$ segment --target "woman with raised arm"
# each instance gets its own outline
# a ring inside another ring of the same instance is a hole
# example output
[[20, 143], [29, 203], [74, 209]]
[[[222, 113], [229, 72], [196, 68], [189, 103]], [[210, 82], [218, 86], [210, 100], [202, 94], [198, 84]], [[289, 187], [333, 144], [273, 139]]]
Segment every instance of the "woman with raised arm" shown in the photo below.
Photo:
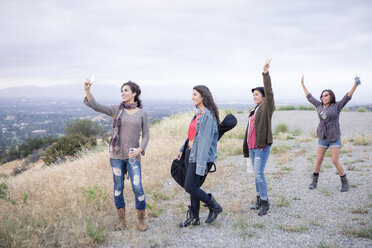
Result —
[[183, 151], [185, 148], [185, 162], [186, 174], [184, 186], [185, 191], [190, 195], [190, 204], [186, 220], [178, 225], [181, 227], [185, 227], [190, 225], [200, 225], [199, 214], [201, 200], [209, 209], [209, 214], [205, 222], [210, 223], [217, 218], [217, 215], [222, 212], [222, 208], [217, 202], [211, 194], [208, 194], [201, 189], [201, 181], [204, 176], [205, 178], [208, 168], [208, 163], [214, 162], [217, 158], [217, 142], [219, 134], [218, 132], [219, 118], [218, 108], [214, 101], [210, 90], [205, 85], [197, 85], [193, 89], [192, 99], [195, 107], [195, 114], [189, 125], [188, 137], [178, 156], [179, 160]]
[[263, 79], [264, 87], [257, 87], [252, 89], [253, 97], [256, 107], [250, 112], [243, 145], [243, 151], [244, 157], [250, 157], [254, 172], [255, 177], [256, 195], [257, 200], [255, 205], [251, 206], [250, 210], [260, 210], [257, 215], [261, 216], [266, 215], [269, 209], [269, 204], [267, 190], [267, 185], [264, 173], [265, 166], [270, 152], [271, 145], [273, 142], [271, 124], [272, 117], [275, 107], [270, 75], [269, 74], [269, 70], [271, 59], [267, 59], [263, 69]]
[[341, 192], [349, 191], [349, 184], [344, 170], [339, 161], [339, 157], [341, 145], [341, 135], [339, 123], [339, 117], [342, 109], [350, 100], [358, 85], [356, 80], [351, 90], [343, 97], [341, 101], [337, 102], [333, 91], [329, 89], [323, 90], [320, 96], [320, 101], [316, 100], [307, 89], [304, 83], [304, 76], [302, 76], [301, 83], [306, 97], [310, 103], [314, 105], [317, 111], [320, 122], [317, 128], [318, 143], [317, 154], [317, 158], [314, 167], [311, 184], [309, 185], [309, 189], [315, 189], [317, 186], [321, 164], [327, 149], [330, 148], [331, 152], [332, 160], [340, 176], [342, 185], [341, 188]]
[[[114, 199], [119, 221], [114, 230], [123, 230], [126, 226], [126, 222], [125, 205], [123, 193], [124, 187], [124, 177], [127, 172], [130, 178], [133, 191], [135, 195], [135, 206], [137, 210], [137, 215], [139, 222], [138, 230], [144, 231], [148, 228], [145, 219], [145, 207], [146, 209], [145, 195], [142, 187], [141, 166], [141, 155], [145, 155], [145, 150], [149, 140], [149, 120], [147, 112], [142, 109], [142, 103], [140, 99], [141, 89], [136, 83], [129, 81], [123, 84], [121, 88], [121, 96], [123, 101], [119, 105], [109, 106], [103, 105], [96, 102], [90, 91], [92, 83], [88, 79], [84, 85], [86, 96], [83, 101], [87, 106], [98, 112], [105, 114], [113, 118], [113, 122], [112, 135], [109, 146], [110, 154], [110, 162], [112, 169], [114, 185]], [[139, 145], [140, 136], [142, 131], [142, 140]]]

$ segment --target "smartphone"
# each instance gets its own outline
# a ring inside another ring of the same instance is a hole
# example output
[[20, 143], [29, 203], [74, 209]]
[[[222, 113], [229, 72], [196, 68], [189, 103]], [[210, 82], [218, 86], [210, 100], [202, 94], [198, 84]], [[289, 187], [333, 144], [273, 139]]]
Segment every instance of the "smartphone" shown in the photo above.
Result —
[[355, 79], [357, 83], [357, 85], [360, 85], [361, 84], [360, 80], [358, 76], [356, 76]]

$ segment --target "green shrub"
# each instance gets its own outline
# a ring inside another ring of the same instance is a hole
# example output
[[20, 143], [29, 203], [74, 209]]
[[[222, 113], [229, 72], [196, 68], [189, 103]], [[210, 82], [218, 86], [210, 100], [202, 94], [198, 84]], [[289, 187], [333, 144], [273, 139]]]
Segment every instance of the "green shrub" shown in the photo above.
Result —
[[277, 108], [275, 109], [279, 111], [286, 110], [296, 110], [295, 106], [293, 105], [282, 105]]
[[46, 149], [46, 156], [42, 159], [46, 165], [50, 165], [60, 159], [63, 160], [68, 156], [74, 156], [78, 152], [85, 148], [91, 148], [97, 144], [96, 138], [92, 136], [89, 138], [81, 134], [72, 134], [67, 136], [58, 138], [58, 141], [53, 144]]
[[315, 107], [312, 105], [301, 105], [296, 109], [301, 110], [307, 110], [305, 111], [311, 110], [315, 110]]
[[57, 141], [57, 138], [51, 137], [45, 137], [41, 138], [28, 138], [23, 144], [19, 145], [18, 150], [19, 154], [21, 158], [24, 158], [31, 154], [36, 150], [42, 149], [44, 150], [50, 145]]
[[367, 227], [355, 228], [346, 227], [346, 225], [343, 229], [344, 234], [348, 235], [346, 236], [351, 236], [363, 238], [372, 239], [372, 225], [368, 225]]
[[278, 201], [277, 202], [277, 206], [280, 207], [288, 207], [290, 205], [291, 201], [286, 199], [285, 196], [282, 195]]
[[87, 188], [82, 187], [82, 192], [88, 204], [93, 207], [97, 210], [101, 210], [103, 205], [107, 198], [107, 188], [102, 189], [97, 183], [92, 187], [90, 186]]
[[364, 107], [358, 107], [357, 110], [357, 112], [369, 112], [369, 110]]
[[282, 123], [280, 124], [278, 124], [275, 129], [275, 133], [284, 133], [288, 132], [288, 126], [286, 124]]
[[274, 154], [279, 154], [284, 153], [290, 150], [291, 147], [287, 145], [282, 145], [278, 146], [275, 146], [271, 148], [271, 152]]
[[81, 134], [87, 137], [99, 135], [103, 133], [103, 131], [99, 125], [99, 124], [90, 120], [81, 119], [83, 120], [76, 119], [75, 121], [67, 122], [65, 130], [65, 134], [67, 135], [76, 134]]
[[4, 183], [6, 182], [2, 182], [0, 185], [0, 199], [7, 199], [8, 191], [8, 186]]
[[87, 217], [86, 222], [86, 232], [89, 237], [92, 238], [95, 243], [103, 243], [107, 238], [107, 229], [102, 226], [95, 227], [91, 224], [90, 223], [90, 217]]
[[19, 152], [18, 151], [16, 147], [12, 146], [6, 153], [2, 155], [1, 159], [0, 164], [6, 163], [10, 161], [16, 160], [16, 159], [20, 158]]
[[[14, 147], [14, 146], [9, 149], [6, 153], [1, 156], [0, 161], [1, 159], [0, 164], [4, 163], [18, 159], [27, 157], [31, 154], [35, 154], [28, 159], [33, 160], [35, 160], [37, 156], [38, 150], [44, 150], [49, 146], [58, 140], [56, 139], [58, 138], [50, 137], [43, 137], [41, 138], [29, 138], [22, 144], [18, 146], [18, 148]], [[30, 161], [26, 161], [27, 164]]]
[[298, 128], [296, 128], [291, 131], [292, 135], [297, 136], [298, 136], [303, 133], [302, 129]]

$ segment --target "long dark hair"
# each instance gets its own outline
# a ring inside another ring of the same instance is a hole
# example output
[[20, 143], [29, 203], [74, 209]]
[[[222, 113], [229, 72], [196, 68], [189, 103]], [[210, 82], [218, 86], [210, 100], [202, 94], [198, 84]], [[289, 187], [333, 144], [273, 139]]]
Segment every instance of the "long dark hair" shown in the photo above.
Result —
[[213, 97], [209, 89], [209, 88], [204, 85], [198, 85], [193, 88], [193, 89], [199, 92], [203, 98], [203, 105], [211, 111], [214, 115], [216, 119], [218, 124], [220, 124], [219, 114], [217, 106], [214, 101], [213, 98]]
[[333, 91], [329, 89], [324, 89], [326, 90], [323, 90], [320, 96], [320, 101], [321, 99], [322, 104], [324, 104], [322, 100], [322, 96], [324, 92], [328, 92], [330, 96], [330, 104], [336, 103], [336, 99], [335, 95]]
[[126, 85], [127, 85], [132, 89], [130, 90], [134, 93], [136, 93], [134, 101], [137, 102], [137, 107], [141, 108], [143, 107], [142, 105], [142, 101], [140, 99], [141, 90], [139, 86], [139, 85], [134, 82], [130, 81], [129, 81], [125, 83], [124, 83], [121, 88], [121, 89]]

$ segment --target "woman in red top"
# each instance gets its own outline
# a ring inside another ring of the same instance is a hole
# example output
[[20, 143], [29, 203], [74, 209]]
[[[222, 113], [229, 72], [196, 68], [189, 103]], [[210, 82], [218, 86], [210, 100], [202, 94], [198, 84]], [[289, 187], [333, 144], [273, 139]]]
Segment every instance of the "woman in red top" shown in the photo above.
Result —
[[200, 201], [206, 204], [210, 212], [205, 222], [210, 223], [216, 219], [218, 214], [222, 212], [222, 208], [216, 201], [212, 195], [207, 193], [201, 189], [201, 180], [205, 179], [208, 169], [208, 163], [214, 162], [217, 158], [217, 142], [219, 134], [218, 130], [219, 118], [218, 109], [208, 88], [203, 85], [198, 85], [193, 88], [193, 95], [192, 99], [196, 108], [195, 115], [189, 126], [188, 136], [188, 140], [177, 158], [180, 159], [183, 149], [185, 149], [185, 162], [186, 174], [184, 186], [185, 191], [190, 195], [190, 204], [186, 220], [178, 225], [181, 227], [185, 227], [190, 225], [200, 225], [199, 215], [200, 205]]

